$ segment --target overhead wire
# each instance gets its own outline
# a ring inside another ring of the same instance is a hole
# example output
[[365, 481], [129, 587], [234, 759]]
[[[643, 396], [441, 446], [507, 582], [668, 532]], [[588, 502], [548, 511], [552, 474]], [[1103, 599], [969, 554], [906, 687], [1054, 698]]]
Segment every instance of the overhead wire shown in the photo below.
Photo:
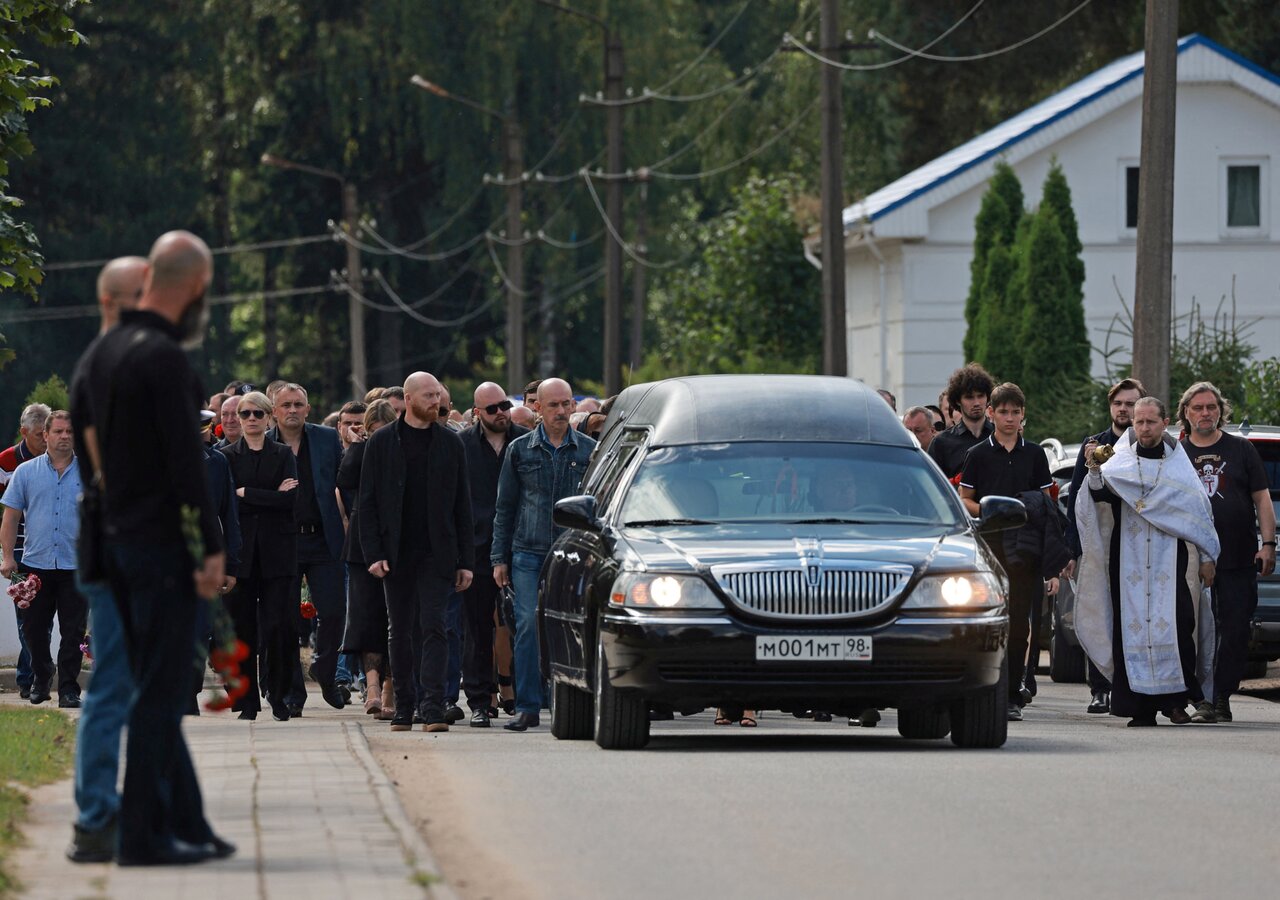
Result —
[[1000, 49], [976, 54], [961, 56], [945, 56], [926, 53], [921, 50], [915, 50], [902, 45], [873, 29], [869, 36], [911, 56], [939, 62], [968, 62], [981, 60], [1008, 53], [1036, 40], [1060, 26], [1089, 4], [1092, 0], [1084, 0], [1055, 22], [1030, 36]]
[[753, 0], [746, 0], [724, 27], [693, 60], [682, 69], [655, 89], [662, 92], [677, 82], [701, 63], [729, 32], [752, 4]]
[[805, 44], [797, 40], [789, 32], [783, 36], [783, 44], [789, 44], [806, 55], [826, 65], [846, 71], [876, 71], [896, 66], [910, 60], [913, 56], [939, 43], [966, 21], [982, 6], [985, 0], [979, 1], [959, 19], [943, 32], [921, 48], [916, 54], [908, 53], [895, 59], [872, 64], [848, 64], [820, 55]]
[[[330, 233], [224, 246], [211, 249], [210, 254], [221, 255], [297, 246], [335, 240]], [[43, 266], [44, 271], [62, 271], [104, 266], [113, 258], [49, 263]]]
[[461, 254], [474, 247], [485, 239], [486, 233], [498, 224], [503, 217], [497, 217], [483, 230], [462, 243], [446, 250], [430, 253], [419, 253], [389, 248], [386, 242], [369, 223], [362, 223], [360, 229], [382, 244], [382, 246], [374, 246], [361, 241], [356, 237], [349, 234], [332, 222], [331, 226], [338, 239], [371, 254], [385, 256], [393, 255], [418, 261], [432, 262], [445, 260]]
[[430, 233], [408, 244], [399, 246], [391, 244], [366, 226], [365, 222], [361, 221], [361, 228], [368, 231], [373, 238], [393, 253], [401, 254], [413, 252], [437, 239], [441, 235], [462, 215], [469, 210], [484, 192], [485, 185], [481, 183], [461, 206], [457, 209], [436, 229]]
[[797, 127], [818, 105], [820, 98], [816, 98], [789, 123], [757, 147], [731, 162], [709, 169], [693, 173], [671, 173], [650, 169], [649, 176], [653, 178], [678, 181], [692, 181], [714, 176], [734, 168], [748, 161], [768, 149]]
[[[0, 324], [14, 324], [27, 322], [52, 321], [96, 315], [100, 313], [100, 306], [96, 304], [79, 304], [81, 305], [46, 307], [22, 311], [0, 317]], [[298, 288], [287, 288], [264, 291], [249, 291], [209, 297], [205, 301], [212, 306], [226, 305], [252, 299], [277, 299], [296, 296], [310, 295], [333, 291], [330, 286], [321, 285]]]
[[591, 173], [584, 169], [582, 175], [592, 199], [605, 227], [624, 252], [638, 264], [651, 269], [663, 270], [670, 269], [685, 263], [694, 255], [692, 252], [679, 259], [658, 263], [652, 261], [638, 254], [634, 249], [632, 245], [625, 241], [610, 219], [599, 197], [591, 178]]

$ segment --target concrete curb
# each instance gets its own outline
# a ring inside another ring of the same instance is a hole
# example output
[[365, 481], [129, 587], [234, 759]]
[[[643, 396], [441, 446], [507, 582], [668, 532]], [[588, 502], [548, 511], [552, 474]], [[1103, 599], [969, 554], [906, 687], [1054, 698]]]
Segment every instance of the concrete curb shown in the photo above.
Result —
[[438, 900], [459, 900], [458, 895], [445, 880], [439, 866], [425, 841], [409, 819], [389, 778], [373, 757], [360, 722], [343, 722], [342, 726], [351, 752], [367, 772], [370, 784], [389, 825], [396, 833], [410, 865], [430, 878], [432, 882], [424, 888], [425, 895]]

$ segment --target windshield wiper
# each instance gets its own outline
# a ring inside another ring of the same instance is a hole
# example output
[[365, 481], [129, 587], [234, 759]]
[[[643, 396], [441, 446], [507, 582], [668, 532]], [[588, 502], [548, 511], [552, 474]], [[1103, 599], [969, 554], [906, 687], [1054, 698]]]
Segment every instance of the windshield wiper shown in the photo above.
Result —
[[823, 517], [821, 518], [814, 518], [791, 520], [777, 520], [791, 524], [873, 524], [879, 520], [856, 519], [835, 517]]
[[630, 521], [625, 522], [625, 526], [633, 527], [672, 526], [695, 525], [710, 525], [719, 523], [705, 520], [689, 518], [667, 518], [663, 519], [654, 519]]

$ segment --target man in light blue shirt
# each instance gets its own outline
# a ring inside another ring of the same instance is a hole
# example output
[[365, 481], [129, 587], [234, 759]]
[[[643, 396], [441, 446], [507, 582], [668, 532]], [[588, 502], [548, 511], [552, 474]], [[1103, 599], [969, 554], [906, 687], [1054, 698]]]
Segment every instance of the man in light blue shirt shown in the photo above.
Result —
[[[29, 700], [35, 705], [50, 699], [50, 682], [54, 673], [50, 650], [49, 627], [56, 613], [60, 626], [60, 646], [58, 654], [59, 707], [80, 708], [80, 688], [78, 680], [82, 658], [80, 646], [85, 634], [87, 604], [75, 585], [76, 546], [79, 524], [77, 501], [83, 487], [74, 450], [70, 413], [59, 409], [51, 413], [45, 424], [46, 452], [17, 466], [0, 502], [5, 507], [0, 525], [0, 574], [7, 578], [17, 571], [38, 575], [42, 586], [24, 615], [21, 623], [31, 655], [34, 679]], [[20, 520], [25, 522], [25, 538], [21, 566], [14, 561], [13, 552]]]

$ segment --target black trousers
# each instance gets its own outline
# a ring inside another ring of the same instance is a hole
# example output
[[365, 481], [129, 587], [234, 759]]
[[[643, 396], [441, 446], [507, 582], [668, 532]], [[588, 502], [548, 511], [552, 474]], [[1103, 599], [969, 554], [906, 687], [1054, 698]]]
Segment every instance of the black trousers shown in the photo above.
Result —
[[265, 688], [273, 705], [285, 702], [292, 686], [293, 670], [298, 653], [293, 625], [296, 603], [292, 593], [294, 580], [291, 576], [265, 577], [255, 574], [237, 582], [235, 590], [226, 597], [226, 606], [233, 622], [236, 634], [248, 647], [249, 657], [241, 663], [242, 673], [249, 680], [249, 690], [234, 706], [237, 711], [258, 712], [261, 708], [259, 684]]
[[105, 548], [110, 583], [120, 608], [131, 668], [137, 690], [128, 723], [125, 775], [119, 817], [119, 853], [144, 860], [171, 849], [174, 838], [197, 843], [209, 840], [213, 834], [204, 815], [198, 780], [181, 729], [182, 714], [189, 701], [190, 674], [195, 655], [194, 636], [198, 598], [194, 592], [191, 560], [184, 546], [176, 541], [171, 544], [109, 544]]
[[396, 567], [383, 579], [389, 622], [389, 654], [398, 716], [411, 715], [416, 710], [427, 723], [444, 721], [444, 704], [443, 687], [446, 676], [448, 659], [445, 619], [448, 598], [453, 581], [435, 574], [430, 559], [403, 554]]
[[1216, 629], [1216, 643], [1213, 685], [1216, 699], [1225, 699], [1237, 692], [1246, 669], [1252, 619], [1258, 604], [1257, 570], [1253, 566], [1246, 568], [1221, 569], [1216, 572], [1212, 592]]
[[35, 574], [41, 579], [41, 588], [29, 607], [22, 612], [21, 625], [30, 656], [35, 685], [48, 687], [53, 676], [54, 669], [50, 646], [51, 625], [56, 613], [59, 622], [60, 644], [57, 661], [58, 695], [77, 696], [81, 693], [78, 680], [83, 655], [79, 648], [86, 632], [87, 602], [75, 587], [75, 570], [46, 570], [23, 566], [23, 571]]
[[463, 658], [463, 687], [468, 704], [473, 711], [489, 707], [498, 688], [494, 666], [495, 606], [498, 590], [488, 563], [491, 545], [484, 545], [476, 550], [476, 569], [471, 585], [465, 594], [463, 603], [464, 631]]
[[[321, 684], [334, 682], [347, 614], [345, 564], [340, 560], [332, 559], [322, 533], [298, 536], [298, 572], [293, 584], [293, 608], [290, 621], [296, 625], [300, 620], [298, 611], [304, 576], [318, 615], [315, 620], [316, 639], [313, 663], [317, 679]], [[303, 707], [306, 701], [306, 688], [299, 655], [295, 646], [292, 660], [293, 682], [289, 697], [289, 704]]]
[[1020, 690], [1023, 684], [1030, 633], [1032, 606], [1039, 602], [1043, 594], [1043, 581], [1037, 568], [1013, 564], [1005, 566], [1009, 581], [1008, 607], [1010, 620], [1010, 628], [1008, 652], [1009, 666], [1009, 702], [1021, 704]]
[[1091, 660], [1087, 660], [1087, 678], [1091, 693], [1108, 692], [1111, 690], [1111, 683], [1096, 667]]

